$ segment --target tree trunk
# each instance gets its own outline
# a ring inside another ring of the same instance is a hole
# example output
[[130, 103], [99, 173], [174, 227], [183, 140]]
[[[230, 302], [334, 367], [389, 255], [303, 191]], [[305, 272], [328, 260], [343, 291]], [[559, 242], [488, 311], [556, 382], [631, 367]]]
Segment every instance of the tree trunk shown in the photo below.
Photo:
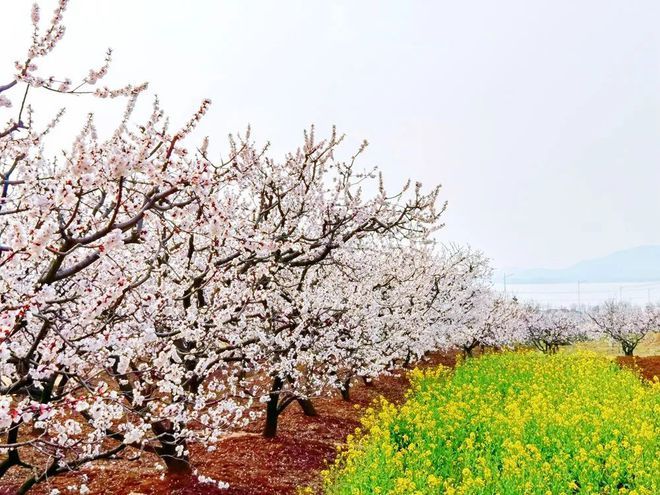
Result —
[[[173, 427], [167, 425], [162, 421], [152, 424], [152, 429], [158, 437], [160, 444], [157, 450], [158, 455], [166, 465], [169, 474], [191, 474], [192, 472], [187, 451], [186, 441], [176, 437], [173, 431]], [[182, 450], [182, 453], [177, 452]]]
[[[0, 480], [10, 468], [14, 466], [19, 466], [27, 468], [31, 468], [31, 466], [21, 461], [17, 448], [12, 448], [7, 451], [7, 457], [0, 465]], [[15, 444], [18, 440], [18, 434], [20, 426], [20, 422], [18, 423], [13, 423], [9, 429], [7, 435], [7, 444]]]
[[301, 407], [305, 416], [313, 417], [318, 416], [318, 414], [316, 410], [311, 401], [312, 400], [299, 398], [297, 401]]
[[278, 417], [280, 412], [279, 407], [279, 403], [280, 393], [284, 383], [280, 377], [276, 376], [273, 381], [267, 404], [265, 425], [263, 433], [263, 436], [267, 438], [275, 438], [277, 431]]
[[343, 400], [346, 401], [350, 401], [350, 385], [351, 379], [349, 378], [345, 380], [340, 388], [340, 392]]
[[[169, 474], [192, 474], [192, 471], [188, 456], [184, 454], [180, 456], [176, 454], [176, 447], [174, 444], [168, 454], [161, 454], [161, 456], [166, 465]], [[183, 445], [184, 449], [187, 447], [184, 441], [179, 445]]]
[[552, 355], [557, 353], [559, 348], [560, 347], [556, 344], [545, 342], [543, 352], [548, 355]]

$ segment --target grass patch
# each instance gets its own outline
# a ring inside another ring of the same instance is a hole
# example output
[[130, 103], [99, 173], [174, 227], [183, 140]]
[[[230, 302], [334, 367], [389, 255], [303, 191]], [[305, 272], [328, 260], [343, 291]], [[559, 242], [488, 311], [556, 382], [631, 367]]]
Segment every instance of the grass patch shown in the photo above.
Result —
[[562, 354], [547, 356], [530, 352], [487, 355], [464, 363], [453, 372], [441, 368], [428, 372], [414, 371], [411, 390], [407, 401], [398, 408], [384, 400], [365, 415], [362, 428], [349, 438], [335, 465], [323, 473], [326, 494], [482, 494], [602, 494], [655, 495], [660, 493], [660, 383], [646, 384], [633, 372], [623, 370], [607, 359], [591, 353]]
[[[611, 357], [623, 355], [623, 353], [620, 345], [607, 339], [600, 339], [583, 342], [560, 348], [562, 352], [590, 351]], [[639, 357], [660, 355], [660, 333], [649, 333], [638, 345], [634, 352], [635, 355]]]

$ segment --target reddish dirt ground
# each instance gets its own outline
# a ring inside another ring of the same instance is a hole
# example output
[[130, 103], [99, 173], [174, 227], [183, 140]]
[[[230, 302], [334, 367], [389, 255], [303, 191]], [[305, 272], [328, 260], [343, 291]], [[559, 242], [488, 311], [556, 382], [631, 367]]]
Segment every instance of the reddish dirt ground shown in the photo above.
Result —
[[[230, 488], [223, 490], [199, 483], [194, 477], [165, 477], [156, 467], [159, 463], [155, 457], [145, 455], [134, 461], [120, 460], [97, 463], [83, 471], [88, 477], [88, 485], [92, 494], [123, 495], [200, 495], [204, 494], [231, 495], [293, 495], [300, 488], [308, 486], [318, 487], [319, 471], [334, 459], [337, 448], [358, 425], [364, 409], [380, 396], [399, 403], [404, 397], [409, 383], [404, 373], [377, 379], [371, 387], [356, 383], [352, 390], [351, 402], [342, 401], [340, 397], [322, 398], [313, 401], [320, 416], [306, 418], [298, 407], [292, 406], [281, 416], [277, 439], [264, 439], [259, 432], [262, 423], [255, 423], [246, 431], [229, 436], [219, 444], [214, 452], [208, 452], [196, 446], [191, 447], [194, 466], [201, 474], [230, 483]], [[639, 358], [620, 357], [616, 360], [623, 366], [636, 368], [644, 378], [660, 377], [660, 356]], [[67, 490], [66, 486], [75, 484], [81, 473], [58, 477], [49, 485], [43, 484], [29, 493], [44, 495], [55, 487], [61, 490], [62, 495], [75, 492]], [[440, 364], [454, 367], [456, 355], [433, 355], [425, 365], [430, 366]], [[0, 495], [11, 494], [12, 490], [4, 491], [0, 487]]]
[[640, 373], [645, 378], [652, 381], [656, 377], [660, 378], [660, 356], [636, 357], [638, 356], [620, 356], [616, 359], [620, 365], [634, 369]]
[[[248, 427], [248, 431], [231, 435], [218, 444], [215, 451], [209, 452], [195, 445], [191, 446], [191, 457], [194, 469], [206, 476], [229, 483], [231, 488], [222, 490], [207, 484], [201, 484], [193, 477], [166, 477], [155, 467], [160, 464], [155, 456], [145, 455], [134, 461], [121, 460], [97, 462], [81, 471], [89, 478], [87, 484], [91, 494], [124, 495], [199, 495], [203, 494], [232, 495], [280, 495], [295, 494], [299, 488], [318, 485], [319, 471], [335, 458], [337, 446], [344, 442], [347, 435], [355, 430], [365, 409], [376, 399], [382, 396], [393, 402], [401, 402], [409, 385], [405, 372], [377, 379], [370, 387], [356, 381], [351, 390], [351, 401], [343, 401], [339, 395], [313, 400], [319, 416], [307, 418], [295, 404], [289, 407], [280, 418], [277, 438], [265, 440], [260, 433], [262, 422], [258, 421]], [[67, 490], [67, 486], [78, 484], [81, 472], [56, 477], [51, 483], [43, 483], [29, 492], [38, 495], [45, 495], [57, 487], [63, 495], [76, 492]], [[430, 356], [423, 366], [434, 366], [440, 364], [454, 367], [455, 354], [439, 355]], [[15, 482], [19, 481], [27, 472], [14, 468]], [[4, 491], [0, 486], [0, 495], [12, 493], [11, 489]]]

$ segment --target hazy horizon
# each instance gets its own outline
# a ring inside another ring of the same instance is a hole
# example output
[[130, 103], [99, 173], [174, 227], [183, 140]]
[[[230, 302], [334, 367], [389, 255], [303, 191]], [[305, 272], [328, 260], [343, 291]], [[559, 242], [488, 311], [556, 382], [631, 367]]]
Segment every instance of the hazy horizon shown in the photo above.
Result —
[[[47, 68], [58, 75], [82, 75], [101, 63], [107, 46], [115, 48], [109, 83], [151, 81], [150, 94], [158, 93], [167, 112], [182, 123], [206, 96], [214, 103], [201, 129], [213, 139], [216, 153], [226, 149], [225, 136], [252, 124], [257, 141], [272, 141], [275, 156], [300, 144], [303, 129], [315, 123], [321, 136], [334, 124], [349, 136], [344, 152], [349, 157], [363, 138], [372, 144], [359, 163], [366, 169], [377, 164], [384, 172], [391, 190], [410, 177], [427, 185], [443, 184], [442, 198], [450, 201], [440, 241], [466, 243], [485, 252], [497, 267], [562, 267], [631, 247], [660, 244], [659, 211], [660, 107], [660, 4], [647, 0], [636, 2], [505, 1], [501, 2], [360, 1], [355, 2], [198, 0], [193, 8], [182, 8], [180, 1], [136, 2], [117, 0], [92, 2], [72, 1], [65, 20], [68, 30], [55, 58], [66, 64]], [[30, 41], [30, 2], [11, 2], [2, 8], [0, 74], [12, 75], [14, 60], [22, 57]], [[74, 133], [90, 104], [83, 99], [72, 104], [64, 127]], [[98, 117], [111, 126], [118, 116], [99, 110]], [[43, 18], [49, 17], [54, 1], [42, 1]], [[152, 101], [146, 96], [140, 106], [147, 109]], [[39, 111], [38, 119], [47, 120], [51, 115]]]
[[527, 284], [507, 283], [505, 290], [502, 280], [494, 281], [493, 287], [499, 292], [510, 298], [515, 296], [519, 301], [537, 303], [544, 307], [563, 307], [567, 308], [578, 307], [582, 309], [595, 306], [609, 300], [622, 301], [644, 306], [648, 303], [660, 303], [660, 281], [642, 283], [628, 282], [592, 283], [541, 283]]
[[517, 264], [506, 266], [496, 264], [492, 265], [496, 273], [501, 274], [511, 271], [548, 270], [553, 270], [560, 271], [571, 268], [583, 262], [607, 257], [620, 252], [631, 251], [641, 248], [660, 248], [660, 243], [655, 244], [649, 244], [630, 246], [607, 252], [602, 252], [597, 255], [591, 255], [587, 254], [588, 257], [577, 258], [569, 260], [567, 255], [567, 262], [559, 263], [552, 265], [545, 264], [531, 265], [527, 265]]

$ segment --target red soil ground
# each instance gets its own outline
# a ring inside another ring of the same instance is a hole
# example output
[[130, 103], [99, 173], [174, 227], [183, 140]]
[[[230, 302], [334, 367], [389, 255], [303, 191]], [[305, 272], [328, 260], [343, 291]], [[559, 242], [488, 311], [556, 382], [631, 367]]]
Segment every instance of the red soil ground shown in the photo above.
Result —
[[[219, 444], [214, 452], [208, 452], [196, 446], [191, 447], [194, 466], [201, 474], [230, 483], [230, 488], [223, 490], [200, 483], [193, 477], [166, 477], [155, 467], [159, 464], [156, 458], [146, 455], [134, 461], [120, 460], [97, 463], [85, 469], [91, 494], [124, 495], [197, 495], [206, 494], [229, 495], [280, 495], [295, 494], [299, 488], [308, 486], [319, 487], [319, 471], [335, 458], [337, 448], [358, 425], [364, 409], [380, 396], [397, 403], [404, 398], [408, 383], [404, 372], [394, 376], [384, 377], [374, 382], [373, 386], [355, 384], [350, 402], [343, 401], [340, 397], [322, 398], [314, 401], [319, 417], [305, 417], [299, 408], [292, 406], [281, 417], [277, 439], [264, 439], [259, 432], [261, 423], [255, 423], [247, 431], [231, 435]], [[621, 365], [635, 368], [646, 378], [660, 377], [660, 356], [640, 358], [617, 358]], [[52, 488], [60, 488], [62, 495], [75, 492], [67, 490], [66, 486], [76, 484], [80, 474], [57, 477], [51, 484], [38, 486], [31, 492], [40, 495], [48, 494]], [[455, 366], [455, 355], [434, 355], [425, 365]], [[12, 493], [11, 489], [3, 492], [0, 487], [0, 495]]]
[[622, 356], [617, 358], [617, 362], [623, 366], [637, 370], [645, 379], [652, 381], [656, 377], [660, 378], [660, 356], [636, 357], [638, 356]]
[[[207, 494], [230, 495], [280, 495], [295, 494], [299, 488], [318, 485], [319, 471], [335, 458], [337, 448], [358, 425], [364, 409], [380, 396], [394, 402], [402, 401], [409, 384], [405, 372], [390, 376], [382, 377], [369, 386], [356, 382], [351, 391], [351, 401], [343, 401], [338, 393], [332, 397], [315, 399], [314, 404], [319, 416], [307, 418], [295, 404], [290, 406], [280, 418], [277, 438], [267, 440], [261, 436], [262, 421], [258, 421], [248, 427], [247, 431], [231, 435], [218, 444], [216, 450], [211, 452], [194, 445], [190, 448], [193, 467], [206, 476], [229, 483], [231, 488], [221, 490], [211, 485], [199, 483], [195, 477], [168, 477], [155, 467], [161, 464], [156, 457], [146, 454], [132, 462], [126, 459], [97, 462], [80, 472], [60, 476], [47, 483], [40, 484], [29, 493], [37, 495], [46, 495], [55, 487], [64, 495], [75, 492], [67, 490], [68, 485], [78, 485], [82, 472], [88, 477], [87, 485], [91, 494], [124, 495], [196, 495]], [[453, 354], [431, 356], [423, 366], [445, 365], [454, 367], [456, 359]], [[16, 487], [25, 476], [26, 470], [15, 468], [3, 479], [3, 484], [14, 482]], [[0, 495], [13, 493], [13, 489], [0, 487]]]

